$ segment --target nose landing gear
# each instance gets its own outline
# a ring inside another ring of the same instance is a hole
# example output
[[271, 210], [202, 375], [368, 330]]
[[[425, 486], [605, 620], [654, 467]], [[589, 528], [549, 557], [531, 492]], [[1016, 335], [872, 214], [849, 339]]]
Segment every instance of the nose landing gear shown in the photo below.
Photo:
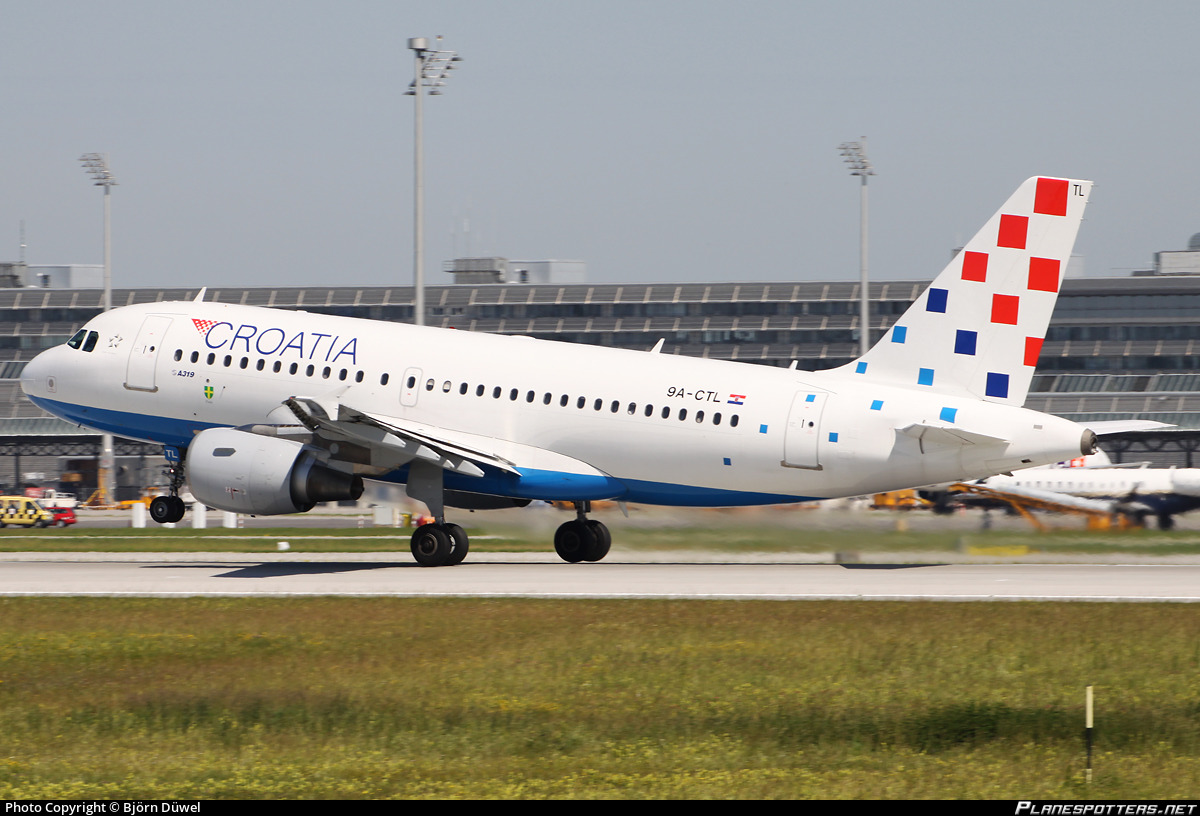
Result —
[[179, 522], [185, 514], [186, 508], [184, 501], [178, 495], [185, 481], [184, 464], [185, 451], [172, 448], [167, 448], [166, 453], [168, 465], [165, 471], [169, 481], [169, 496], [159, 496], [152, 500], [149, 509], [152, 520], [160, 524]]

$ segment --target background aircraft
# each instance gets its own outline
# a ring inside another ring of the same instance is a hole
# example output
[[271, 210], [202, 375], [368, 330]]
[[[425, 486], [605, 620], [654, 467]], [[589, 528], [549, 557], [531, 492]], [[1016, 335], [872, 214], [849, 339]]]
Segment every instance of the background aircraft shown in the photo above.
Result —
[[997, 497], [1002, 495], [1037, 498], [1052, 503], [1069, 495], [1099, 503], [1111, 512], [1128, 515], [1144, 523], [1148, 517], [1155, 516], [1159, 529], [1173, 529], [1175, 515], [1200, 508], [1200, 468], [1154, 468], [1143, 462], [1114, 465], [1102, 450], [1094, 454], [1046, 466], [1024, 469], [979, 480], [977, 484], [996, 492], [992, 498], [986, 493], [956, 493], [943, 489], [920, 490], [922, 497], [934, 502], [935, 512], [950, 512], [954, 506], [1007, 507], [1007, 502]]

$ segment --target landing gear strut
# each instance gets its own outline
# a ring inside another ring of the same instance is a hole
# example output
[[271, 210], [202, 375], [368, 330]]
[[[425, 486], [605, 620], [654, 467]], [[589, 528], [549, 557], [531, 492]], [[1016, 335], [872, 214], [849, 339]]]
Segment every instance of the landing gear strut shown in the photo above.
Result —
[[409, 496], [426, 504], [436, 522], [418, 527], [411, 538], [411, 552], [420, 566], [453, 566], [462, 562], [469, 550], [468, 536], [460, 525], [445, 522], [444, 506], [443, 471], [438, 467], [418, 461], [411, 464], [406, 490]]
[[152, 520], [159, 524], [179, 522], [185, 514], [186, 508], [184, 501], [178, 495], [185, 481], [184, 462], [185, 451], [180, 450], [175, 458], [168, 452], [168, 466], [165, 471], [169, 481], [169, 496], [159, 496], [152, 500], [149, 509]]
[[581, 561], [599, 561], [607, 555], [611, 546], [611, 535], [607, 527], [599, 521], [586, 518], [586, 513], [590, 511], [590, 502], [576, 501], [574, 505], [576, 510], [576, 519], [565, 523], [559, 527], [555, 534], [554, 543], [557, 554], [564, 560], [571, 563], [577, 563]]

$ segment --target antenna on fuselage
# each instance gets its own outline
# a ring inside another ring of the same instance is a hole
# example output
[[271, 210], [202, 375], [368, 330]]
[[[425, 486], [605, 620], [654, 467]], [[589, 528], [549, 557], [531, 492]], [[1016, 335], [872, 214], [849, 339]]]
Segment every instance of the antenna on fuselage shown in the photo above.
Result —
[[202, 287], [199, 291], [194, 300], [194, 302], [198, 303], [203, 302], [206, 293], [207, 287]]

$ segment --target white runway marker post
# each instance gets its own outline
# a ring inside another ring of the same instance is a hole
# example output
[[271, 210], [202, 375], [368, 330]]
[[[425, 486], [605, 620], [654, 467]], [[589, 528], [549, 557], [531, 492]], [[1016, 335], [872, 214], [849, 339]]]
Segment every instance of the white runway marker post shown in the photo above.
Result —
[[1086, 782], [1090, 784], [1092, 780], [1092, 759], [1093, 737], [1093, 686], [1086, 686], [1085, 703], [1085, 735], [1086, 757], [1086, 772], [1085, 776]]

